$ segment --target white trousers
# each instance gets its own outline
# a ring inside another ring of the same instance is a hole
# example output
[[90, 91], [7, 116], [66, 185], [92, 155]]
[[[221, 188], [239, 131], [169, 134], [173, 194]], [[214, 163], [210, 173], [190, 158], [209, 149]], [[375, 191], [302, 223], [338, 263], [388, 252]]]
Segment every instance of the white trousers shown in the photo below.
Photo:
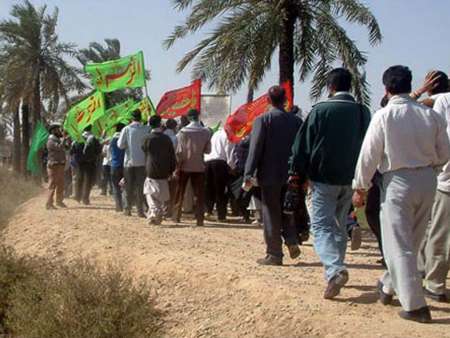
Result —
[[147, 217], [150, 219], [163, 217], [167, 203], [165, 202], [169, 201], [170, 197], [168, 181], [167, 179], [156, 179], [146, 178], [144, 185], [144, 193], [149, 208]]
[[387, 269], [381, 280], [385, 287], [385, 292], [396, 293], [403, 308], [408, 312], [426, 306], [422, 285], [422, 277], [418, 271], [417, 264], [417, 256], [430, 218], [433, 201], [436, 190], [436, 172], [431, 168], [420, 168], [418, 169], [403, 169], [383, 174], [383, 185], [381, 195], [381, 227], [383, 248]]

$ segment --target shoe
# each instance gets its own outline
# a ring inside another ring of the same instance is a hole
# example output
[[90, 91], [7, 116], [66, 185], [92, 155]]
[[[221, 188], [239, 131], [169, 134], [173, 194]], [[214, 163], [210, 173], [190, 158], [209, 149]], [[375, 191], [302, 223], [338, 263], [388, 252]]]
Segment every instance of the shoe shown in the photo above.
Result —
[[267, 255], [265, 258], [259, 259], [256, 261], [259, 265], [276, 266], [281, 266], [282, 264], [282, 258], [271, 255]]
[[438, 302], [445, 303], [449, 302], [449, 300], [446, 294], [438, 294], [428, 290], [428, 289], [424, 287], [424, 296], [428, 298]]
[[301, 251], [299, 247], [299, 245], [287, 245], [287, 246], [289, 253], [291, 259], [295, 259], [299, 257], [301, 253]]
[[138, 212], [138, 217], [141, 218], [146, 218], [146, 217], [145, 213], [141, 211], [142, 212]]
[[51, 204], [47, 204], [46, 207], [47, 210], [56, 210], [57, 209], [53, 204], [49, 205]]
[[428, 307], [429, 306], [426, 306], [419, 309], [411, 311], [400, 311], [399, 314], [400, 317], [406, 320], [414, 321], [420, 323], [431, 323], [432, 320], [430, 311]]
[[389, 305], [392, 303], [393, 299], [393, 295], [388, 294], [383, 291], [383, 283], [380, 281], [378, 281], [377, 284], [377, 290], [380, 302], [384, 305]]
[[196, 224], [197, 227], [203, 227], [204, 225], [204, 221], [197, 221]]
[[123, 212], [125, 216], [132, 216], [131, 210], [127, 209], [126, 208]]
[[225, 218], [218, 218], [218, 222], [225, 223], [227, 223], [227, 219]]
[[309, 231], [305, 231], [301, 233], [300, 236], [300, 241], [303, 243], [308, 241], [310, 237]]
[[360, 226], [353, 226], [351, 233], [351, 250], [354, 251], [358, 250], [361, 248], [361, 244], [362, 240], [361, 230]]
[[324, 299], [331, 299], [339, 295], [341, 289], [348, 281], [349, 277], [348, 273], [345, 269], [344, 271], [338, 272], [329, 282], [324, 294]]
[[63, 208], [67, 208], [67, 205], [62, 202], [60, 202], [56, 204], [57, 206]]

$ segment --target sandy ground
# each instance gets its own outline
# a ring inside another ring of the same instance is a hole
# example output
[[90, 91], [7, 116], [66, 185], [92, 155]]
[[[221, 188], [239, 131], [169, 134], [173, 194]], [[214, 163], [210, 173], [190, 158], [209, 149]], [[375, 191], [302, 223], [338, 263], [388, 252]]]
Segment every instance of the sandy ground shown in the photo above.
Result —
[[45, 195], [40, 195], [21, 206], [6, 228], [4, 235], [6, 242], [21, 253], [71, 260], [80, 256], [93, 258], [100, 263], [113, 262], [120, 263], [133, 274], [148, 277], [158, 294], [158, 307], [164, 314], [164, 327], [167, 337], [450, 337], [450, 306], [430, 302], [435, 323], [430, 325], [419, 324], [403, 321], [397, 315], [399, 304], [386, 307], [378, 303], [374, 285], [383, 268], [376, 263], [379, 258], [374, 238], [366, 233], [362, 249], [348, 254], [350, 281], [334, 302], [321, 299], [324, 290], [323, 271], [310, 242], [303, 246], [301, 259], [293, 261], [287, 257], [284, 267], [259, 267], [254, 262], [265, 253], [261, 229], [237, 223], [221, 224], [207, 222], [203, 228], [193, 228], [187, 223], [177, 226], [167, 223], [160, 227], [148, 226], [145, 220], [114, 213], [112, 201], [93, 192], [92, 206], [84, 207], [71, 200], [67, 201], [69, 209], [49, 212], [44, 209]]

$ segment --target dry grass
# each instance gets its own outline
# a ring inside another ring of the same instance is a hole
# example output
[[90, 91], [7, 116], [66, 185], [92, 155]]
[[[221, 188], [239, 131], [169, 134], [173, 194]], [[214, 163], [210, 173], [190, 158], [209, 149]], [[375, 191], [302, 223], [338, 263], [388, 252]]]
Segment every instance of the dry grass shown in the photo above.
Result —
[[0, 167], [0, 226], [4, 226], [8, 220], [13, 214], [18, 206], [39, 193], [40, 187], [30, 180], [28, 181], [22, 177], [3, 167]]

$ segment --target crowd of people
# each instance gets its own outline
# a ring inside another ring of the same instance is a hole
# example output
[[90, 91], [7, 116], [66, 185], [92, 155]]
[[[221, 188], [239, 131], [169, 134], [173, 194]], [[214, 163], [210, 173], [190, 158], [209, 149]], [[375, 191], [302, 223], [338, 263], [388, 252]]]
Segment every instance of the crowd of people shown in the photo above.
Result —
[[[392, 66], [382, 75], [385, 92], [380, 109], [372, 115], [369, 108], [357, 102], [352, 94], [352, 75], [346, 68], [336, 68], [329, 73], [327, 84], [330, 98], [315, 105], [304, 121], [298, 115], [298, 107], [286, 112], [286, 94], [283, 88], [274, 85], [268, 92], [271, 108], [253, 122], [252, 133], [236, 144], [230, 142], [224, 129], [214, 132], [203, 125], [199, 111], [191, 110], [178, 122], [171, 119], [163, 122], [159, 116], [152, 116], [146, 124], [142, 124], [140, 111], [134, 111], [129, 125], [118, 124], [114, 135], [110, 139], [99, 141], [88, 126], [83, 133], [83, 142], [69, 142], [58, 125], [52, 125], [47, 145], [49, 186], [47, 209], [54, 209], [54, 196], [56, 192], [56, 206], [64, 208], [65, 181], [73, 177], [74, 199], [89, 205], [91, 188], [95, 184], [99, 158], [102, 157], [102, 194], [110, 193], [114, 198], [116, 211], [131, 217], [133, 205], [139, 217], [147, 217], [149, 224], [158, 225], [166, 218], [178, 223], [182, 222], [183, 211], [194, 211], [196, 226], [200, 226], [216, 212], [218, 221], [226, 222], [229, 211], [242, 217], [243, 222], [250, 223], [253, 209], [255, 221], [262, 223], [267, 254], [256, 262], [262, 265], [283, 265], [283, 241], [292, 259], [300, 255], [300, 246], [312, 233], [315, 250], [323, 266], [326, 283], [324, 299], [334, 299], [349, 280], [349, 272], [344, 262], [349, 238], [353, 249], [357, 249], [361, 240], [360, 227], [349, 218], [353, 208], [364, 208], [368, 223], [376, 237], [386, 270], [377, 283], [377, 290], [381, 304], [390, 305], [396, 294], [404, 310], [398, 314], [404, 319], [427, 323], [431, 321], [431, 314], [424, 297], [447, 303], [446, 280], [450, 262], [450, 112], [450, 91], [448, 76], [439, 70], [428, 74], [422, 87], [412, 91], [412, 72], [406, 66]], [[66, 175], [67, 168], [71, 169], [73, 175]], [[427, 92], [428, 99], [419, 100]]]

